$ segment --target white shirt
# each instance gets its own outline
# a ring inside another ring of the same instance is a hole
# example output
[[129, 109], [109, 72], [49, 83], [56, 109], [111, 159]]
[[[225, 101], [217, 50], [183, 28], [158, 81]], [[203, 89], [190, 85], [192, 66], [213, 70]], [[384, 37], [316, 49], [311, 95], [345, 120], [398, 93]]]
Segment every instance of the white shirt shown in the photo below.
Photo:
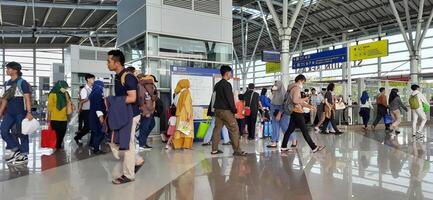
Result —
[[175, 116], [171, 116], [169, 119], [169, 125], [171, 126], [175, 126], [176, 124], [176, 117]]
[[363, 108], [373, 108], [373, 107], [370, 100], [369, 100], [364, 103], [366, 104], [362, 104], [360, 100], [360, 107]]
[[[80, 96], [81, 100], [87, 100], [92, 90], [91, 87], [86, 84], [84, 88], [80, 91]], [[88, 102], [83, 103], [82, 108], [82, 110], [90, 110], [90, 101], [86, 101]]]

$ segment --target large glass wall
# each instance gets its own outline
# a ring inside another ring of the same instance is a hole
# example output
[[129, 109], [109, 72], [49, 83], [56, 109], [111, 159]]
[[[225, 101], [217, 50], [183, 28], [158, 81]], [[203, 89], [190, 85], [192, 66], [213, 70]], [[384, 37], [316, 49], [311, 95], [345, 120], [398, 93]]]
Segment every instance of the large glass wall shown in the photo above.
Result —
[[[389, 56], [381, 58], [381, 77], [392, 76], [409, 75], [410, 73], [409, 52], [401, 34], [393, 35], [381, 38], [389, 40]], [[268, 86], [272, 84], [274, 80], [279, 79], [279, 74], [266, 74], [265, 63], [257, 59], [253, 65], [252, 63], [247, 75], [247, 83], [255, 83], [260, 86]], [[378, 59], [370, 59], [359, 62], [352, 63], [352, 77], [353, 79], [365, 77], [378, 77]], [[422, 45], [421, 57], [422, 57], [421, 63], [422, 73], [433, 73], [433, 29], [430, 29]], [[323, 70], [322, 74], [323, 80], [340, 80], [342, 76], [342, 69], [336, 69], [334, 70]], [[303, 72], [310, 80], [318, 80], [321, 72], [315, 71], [313, 72]], [[295, 70], [290, 69], [290, 75], [292, 78], [298, 74]], [[239, 78], [242, 78], [240, 68], [236, 66], [237, 70], [236, 72]], [[360, 44], [374, 41], [370, 39], [370, 40], [359, 41]], [[308, 54], [317, 52], [317, 50], [313, 50], [309, 51], [303, 53]], [[341, 45], [334, 47], [337, 48], [341, 48]], [[356, 43], [352, 43], [349, 45], [356, 45]], [[294, 57], [300, 55], [295, 53]], [[247, 61], [247, 66], [250, 64]]]

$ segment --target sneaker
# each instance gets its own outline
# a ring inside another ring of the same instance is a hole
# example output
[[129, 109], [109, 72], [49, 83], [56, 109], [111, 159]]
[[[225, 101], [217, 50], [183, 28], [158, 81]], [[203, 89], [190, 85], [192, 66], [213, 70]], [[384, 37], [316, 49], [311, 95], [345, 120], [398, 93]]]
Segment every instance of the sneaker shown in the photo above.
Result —
[[321, 145], [319, 146], [317, 146], [313, 151], [313, 153], [316, 153], [321, 151], [326, 147]]
[[170, 150], [171, 149], [171, 145], [167, 144], [166, 143], [165, 149]]
[[281, 148], [281, 150], [280, 148], [281, 152], [288, 152], [293, 150], [290, 148]]
[[318, 131], [316, 132], [320, 131], [320, 128], [319, 127], [314, 127], [315, 131]]
[[147, 145], [148, 144], [141, 146], [140, 145], [140, 150], [147, 151], [151, 151], [152, 149], [152, 147]]
[[224, 143], [221, 145], [231, 145], [231, 142], [226, 142], [228, 143]]
[[202, 143], [202, 146], [207, 146], [211, 145], [211, 142], [206, 142], [208, 143]]
[[20, 164], [27, 163], [28, 161], [28, 156], [23, 154], [21, 154], [15, 159], [14, 164]]
[[83, 145], [77, 137], [75, 135], [74, 140], [78, 146], [82, 146]]
[[12, 163], [21, 155], [19, 151], [15, 151], [17, 152], [13, 152], [13, 154], [10, 154], [10, 156], [4, 160], [8, 163]]

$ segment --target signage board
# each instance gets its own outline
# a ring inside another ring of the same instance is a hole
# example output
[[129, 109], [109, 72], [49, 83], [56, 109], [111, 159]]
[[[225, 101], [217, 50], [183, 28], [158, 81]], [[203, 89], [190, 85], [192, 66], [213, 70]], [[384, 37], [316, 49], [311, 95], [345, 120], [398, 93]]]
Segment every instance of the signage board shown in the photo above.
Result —
[[272, 73], [282, 72], [281, 71], [281, 64], [279, 63], [271, 62], [267, 62], [266, 65], [266, 72], [267, 74]]
[[262, 61], [265, 62], [280, 62], [280, 52], [272, 51], [262, 51]]
[[359, 45], [353, 46], [350, 47], [350, 61], [354, 61], [368, 59], [375, 58], [384, 57], [388, 56], [389, 51], [388, 50], [388, 40], [380, 40], [382, 41], [373, 42]]
[[292, 69], [297, 69], [311, 67], [324, 65], [333, 64], [344, 62], [347, 62], [347, 49], [348, 48], [344, 47], [342, 48], [333, 50], [325, 51], [317, 53], [295, 57], [292, 60]]

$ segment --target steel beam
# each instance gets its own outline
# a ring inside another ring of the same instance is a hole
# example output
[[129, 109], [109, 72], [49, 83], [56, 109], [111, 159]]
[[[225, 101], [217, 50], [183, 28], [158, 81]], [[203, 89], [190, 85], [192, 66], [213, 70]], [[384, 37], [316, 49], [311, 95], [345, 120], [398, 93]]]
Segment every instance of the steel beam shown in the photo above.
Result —
[[412, 27], [410, 19], [410, 15], [409, 11], [408, 0], [403, 0], [404, 4], [405, 11], [406, 17], [406, 22], [409, 34], [409, 40], [412, 45], [413, 45], [413, 44]]
[[271, 14], [274, 21], [275, 26], [276, 25], [279, 35], [283, 35], [283, 31], [281, 23], [277, 14], [273, 5], [270, 0], [266, 0], [266, 3], [269, 10]]
[[407, 45], [409, 52], [412, 52], [413, 48], [413, 44], [412, 46], [409, 41], [405, 30], [399, 15], [397, 10], [395, 6], [394, 0], [389, 0], [391, 7], [391, 9], [396, 19], [402, 35]]
[[433, 8], [432, 11], [431, 10], [430, 15], [428, 19], [426, 24], [425, 25], [424, 29], [420, 37], [419, 43], [417, 47], [415, 48], [420, 49], [421, 49], [422, 44], [426, 34], [428, 31], [430, 27], [433, 17]]
[[[419, 45], [421, 34], [422, 18], [423, 13], [424, 3], [425, 0], [420, 0], [418, 14], [416, 30], [416, 34], [415, 43], [414, 47], [418, 47]], [[418, 49], [413, 49], [416, 50]]]
[[117, 37], [113, 37], [113, 38], [102, 45], [102, 47], [105, 47], [112, 42], [117, 39]]
[[344, 10], [343, 9], [344, 6], [339, 6], [334, 4], [333, 2], [329, 1], [322, 1], [324, 4], [329, 6], [341, 14], [353, 24], [364, 33], [364, 34], [369, 35], [368, 31], [365, 28], [361, 27], [359, 23], [348, 13]]
[[102, 19], [100, 23], [95, 26], [96, 28], [95, 32], [96, 30], [96, 32], [102, 28], [110, 21], [116, 16], [117, 16], [117, 12], [113, 12], [115, 13], [109, 13], [103, 18], [105, 19]]
[[[79, 4], [63, 3], [52, 3], [36, 2], [35, 1], [34, 6], [38, 8], [50, 8], [71, 9], [92, 10], [108, 10], [117, 11], [117, 6], [115, 5], [93, 5], [83, 4], [77, 5]], [[33, 6], [32, 2], [26, 2], [7, 0], [2, 0], [2, 1], [1, 5], [8, 6], [23, 6], [21, 7], [29, 6]]]
[[[35, 37], [40, 37], [44, 38], [51, 37], [61, 37], [66, 38], [71, 36], [59, 33], [35, 33]], [[25, 33], [21, 34], [17, 33], [6, 33], [4, 34], [3, 34], [5, 38], [10, 38], [29, 37], [33, 37], [33, 34], [29, 33]], [[111, 33], [105, 34], [106, 33], [102, 33], [97, 35], [100, 37], [115, 37], [118, 35], [116, 34], [109, 34]], [[69, 33], [72, 35], [76, 37], [89, 37], [89, 34], [77, 33]]]
[[277, 49], [273, 40], [273, 38], [267, 22], [267, 16], [269, 15], [265, 15], [263, 11], [263, 9], [261, 5], [261, 2], [260, 1], [256, 2], [258, 3], [259, 9], [260, 10], [263, 22], [265, 24], [267, 32], [271, 42], [272, 46], [275, 52]]

